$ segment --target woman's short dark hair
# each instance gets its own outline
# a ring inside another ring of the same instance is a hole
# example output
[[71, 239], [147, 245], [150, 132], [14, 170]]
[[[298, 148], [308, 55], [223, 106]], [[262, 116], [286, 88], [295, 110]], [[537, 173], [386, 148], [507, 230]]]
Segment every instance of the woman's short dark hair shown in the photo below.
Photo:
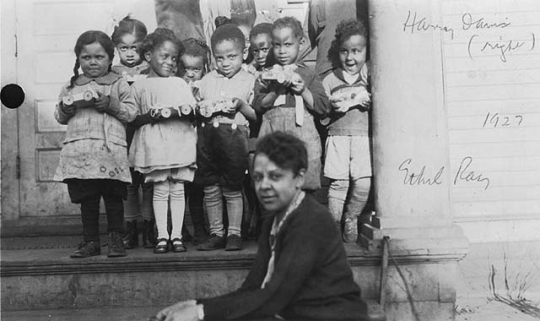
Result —
[[255, 157], [260, 154], [264, 154], [274, 163], [281, 168], [285, 169], [289, 169], [293, 171], [293, 173], [298, 174], [302, 169], [307, 170], [308, 166], [308, 160], [307, 149], [304, 142], [295, 136], [291, 134], [279, 131], [263, 136], [258, 142], [255, 153]]

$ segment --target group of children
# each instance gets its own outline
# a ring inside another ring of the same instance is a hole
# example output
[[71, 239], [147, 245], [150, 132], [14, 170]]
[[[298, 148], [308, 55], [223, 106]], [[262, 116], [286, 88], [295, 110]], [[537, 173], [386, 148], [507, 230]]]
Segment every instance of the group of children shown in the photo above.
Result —
[[[99, 225], [99, 203], [103, 196], [108, 222], [108, 257], [126, 256], [125, 249], [138, 246], [137, 215], [142, 214], [143, 246], [154, 248], [155, 253], [187, 251], [182, 231], [187, 197], [198, 250], [242, 250], [242, 217], [247, 205], [255, 207], [252, 201], [248, 203], [250, 156], [256, 137], [278, 131], [292, 133], [303, 140], [308, 150], [308, 169], [303, 190], [312, 192], [320, 188], [323, 150], [317, 122], [324, 123], [328, 131], [323, 175], [330, 179], [329, 208], [347, 243], [356, 241], [358, 217], [366, 204], [371, 182], [371, 161], [368, 130], [369, 88], [366, 58], [367, 34], [365, 26], [357, 20], [344, 21], [338, 26], [331, 54], [337, 68], [323, 80], [297, 57], [305, 44], [301, 22], [291, 17], [282, 17], [271, 24], [262, 22], [246, 32], [232, 21], [221, 22], [211, 37], [210, 47], [198, 39], [178, 40], [172, 31], [161, 27], [149, 34], [141, 21], [127, 17], [118, 23], [111, 37], [100, 31], [87, 31], [79, 37], [75, 46], [76, 60], [71, 80], [62, 88], [55, 113], [56, 120], [68, 127], [55, 179], [67, 183], [71, 201], [81, 205], [84, 240], [70, 257], [81, 258], [100, 254]], [[115, 49], [119, 56], [120, 65], [112, 66]], [[209, 225], [208, 233], [205, 224], [205, 214]]]

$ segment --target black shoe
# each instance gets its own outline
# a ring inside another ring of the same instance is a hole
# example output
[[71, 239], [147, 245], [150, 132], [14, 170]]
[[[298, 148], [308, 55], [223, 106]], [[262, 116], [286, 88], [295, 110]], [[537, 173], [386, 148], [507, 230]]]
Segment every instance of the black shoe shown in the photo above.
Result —
[[138, 236], [137, 221], [128, 222], [126, 224], [126, 232], [124, 235], [123, 240], [124, 248], [127, 249], [132, 249], [138, 247], [139, 243]]
[[74, 251], [75, 252], [69, 256], [72, 258], [84, 258], [93, 256], [100, 255], [100, 245], [98, 241], [91, 241], [87, 242], [83, 241], [78, 245], [78, 249]]
[[107, 256], [110, 257], [121, 257], [126, 256], [126, 253], [121, 235], [119, 232], [114, 231], [114, 232], [109, 233], [108, 250], [109, 250]]
[[200, 244], [197, 248], [197, 250], [202, 251], [210, 251], [224, 248], [225, 246], [225, 240], [223, 237], [212, 234], [204, 243]]
[[227, 237], [226, 248], [225, 246], [225, 251], [237, 251], [242, 249], [242, 240], [240, 236], [236, 235], [230, 235]]
[[144, 248], [154, 248], [156, 245], [156, 243], [155, 220], [151, 219], [153, 220], [144, 220], [143, 223], [142, 234], [143, 244]]
[[169, 250], [168, 246], [169, 244], [168, 240], [164, 238], [162, 238], [157, 241], [157, 243], [154, 249], [154, 253], [159, 254], [167, 253]]
[[172, 247], [172, 251], [175, 252], [186, 252], [187, 250], [186, 246], [183, 243], [181, 239], [177, 238], [176, 238], [171, 241]]

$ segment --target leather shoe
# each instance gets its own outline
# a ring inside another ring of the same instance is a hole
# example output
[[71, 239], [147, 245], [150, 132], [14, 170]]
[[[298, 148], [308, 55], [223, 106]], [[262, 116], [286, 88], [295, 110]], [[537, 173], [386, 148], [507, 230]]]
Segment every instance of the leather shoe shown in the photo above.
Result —
[[186, 252], [187, 250], [186, 246], [183, 243], [181, 239], [177, 238], [176, 238], [172, 240], [172, 248], [173, 252]]
[[162, 239], [158, 239], [157, 243], [154, 249], [154, 253], [158, 254], [167, 253], [169, 249], [168, 248], [168, 240], [164, 238], [160, 238]]

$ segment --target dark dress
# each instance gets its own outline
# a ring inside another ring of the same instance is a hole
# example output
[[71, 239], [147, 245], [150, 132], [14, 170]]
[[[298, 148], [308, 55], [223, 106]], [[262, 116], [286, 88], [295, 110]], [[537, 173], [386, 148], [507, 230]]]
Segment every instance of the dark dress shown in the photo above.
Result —
[[241, 288], [234, 292], [215, 298], [197, 300], [204, 305], [205, 320], [253, 320], [272, 319], [276, 314], [287, 320], [368, 320], [366, 303], [360, 298], [360, 289], [354, 281], [353, 276], [338, 229], [327, 209], [307, 194], [298, 207], [288, 216], [276, 238], [275, 270], [270, 280], [262, 290], [261, 285], [265, 277], [271, 253], [269, 238], [274, 216], [264, 219], [255, 262]]

